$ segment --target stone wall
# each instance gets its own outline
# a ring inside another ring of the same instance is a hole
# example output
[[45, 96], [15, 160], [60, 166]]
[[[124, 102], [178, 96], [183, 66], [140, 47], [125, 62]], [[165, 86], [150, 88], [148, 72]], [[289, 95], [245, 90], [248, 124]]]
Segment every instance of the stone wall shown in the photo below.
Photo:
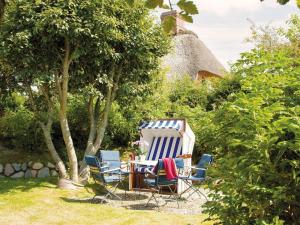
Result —
[[58, 176], [58, 172], [55, 166], [55, 165], [50, 162], [46, 164], [45, 164], [38, 162], [31, 162], [33, 161], [26, 163], [14, 163], [0, 164], [0, 178], [8, 177], [13, 178], [43, 178], [53, 176]]

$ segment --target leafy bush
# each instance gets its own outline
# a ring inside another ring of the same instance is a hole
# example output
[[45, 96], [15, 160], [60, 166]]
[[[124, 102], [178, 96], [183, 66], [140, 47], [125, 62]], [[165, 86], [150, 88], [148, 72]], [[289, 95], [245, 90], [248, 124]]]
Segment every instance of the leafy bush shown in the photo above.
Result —
[[12, 111], [8, 110], [5, 112], [4, 116], [0, 118], [0, 134], [2, 140], [8, 147], [15, 148], [21, 148], [26, 150], [35, 151], [43, 150], [45, 147], [39, 128], [35, 121], [33, 113], [21, 106], [16, 111]]
[[241, 80], [241, 90], [228, 96], [228, 100], [217, 109], [212, 119], [213, 123], [218, 124], [216, 139], [217, 153], [215, 167], [212, 171], [212, 176], [222, 180], [219, 184], [211, 183], [210, 188], [214, 191], [211, 195], [212, 201], [207, 204], [206, 212], [219, 218], [222, 223], [227, 224], [284, 224], [297, 224], [300, 220], [300, 109], [300, 71], [299, 50], [292, 44], [284, 44], [271, 51], [263, 49], [255, 49], [250, 52], [243, 54], [241, 59], [234, 66], [234, 72], [238, 75], [244, 74]]

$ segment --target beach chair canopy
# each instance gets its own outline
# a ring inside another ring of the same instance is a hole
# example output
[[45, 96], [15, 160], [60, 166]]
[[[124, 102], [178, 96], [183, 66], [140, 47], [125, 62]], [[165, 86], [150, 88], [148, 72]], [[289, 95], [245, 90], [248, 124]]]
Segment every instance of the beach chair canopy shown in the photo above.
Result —
[[163, 158], [175, 158], [180, 155], [187, 154], [192, 154], [195, 140], [195, 136], [193, 132], [188, 124], [185, 119], [161, 119], [159, 120], [145, 121], [139, 126], [141, 147], [144, 152], [146, 156], [146, 160], [156, 161]]

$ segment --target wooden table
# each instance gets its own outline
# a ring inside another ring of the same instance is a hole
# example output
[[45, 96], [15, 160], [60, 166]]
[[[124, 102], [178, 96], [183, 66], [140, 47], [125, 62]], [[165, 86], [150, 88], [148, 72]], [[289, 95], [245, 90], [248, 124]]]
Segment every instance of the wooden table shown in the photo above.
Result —
[[155, 166], [157, 163], [157, 161], [146, 160], [142, 161], [138, 161], [132, 160], [134, 161], [130, 161], [128, 162], [136, 165], [138, 165], [151, 166]]
[[129, 190], [131, 190], [133, 189], [135, 185], [134, 185], [136, 181], [139, 181], [140, 184], [140, 177], [135, 177], [137, 173], [135, 173], [135, 167], [138, 166], [155, 166], [157, 163], [157, 161], [146, 160], [142, 161], [132, 160], [128, 162], [130, 163], [130, 169], [129, 186]]

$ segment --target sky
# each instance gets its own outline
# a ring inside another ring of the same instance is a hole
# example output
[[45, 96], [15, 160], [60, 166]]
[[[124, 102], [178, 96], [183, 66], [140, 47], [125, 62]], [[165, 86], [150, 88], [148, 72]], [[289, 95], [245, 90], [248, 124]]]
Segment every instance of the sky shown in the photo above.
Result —
[[252, 48], [253, 47], [250, 43], [246, 43], [245, 39], [250, 36], [250, 28], [251, 24], [249, 20], [253, 21], [257, 25], [266, 25], [270, 23], [275, 26], [285, 26], [285, 21], [289, 18], [291, 14], [296, 14], [300, 15], [300, 9], [298, 9], [295, 2], [297, 0], [291, 0], [288, 4], [283, 6], [277, 3], [276, 0], [264, 0], [264, 2], [260, 2], [260, 0], [193, 0], [197, 6], [199, 11], [199, 14], [193, 17], [194, 21], [191, 25], [187, 23], [184, 25], [189, 29], [195, 32], [198, 36], [213, 53], [226, 68], [229, 68], [228, 62], [233, 62], [239, 58], [239, 54]]

